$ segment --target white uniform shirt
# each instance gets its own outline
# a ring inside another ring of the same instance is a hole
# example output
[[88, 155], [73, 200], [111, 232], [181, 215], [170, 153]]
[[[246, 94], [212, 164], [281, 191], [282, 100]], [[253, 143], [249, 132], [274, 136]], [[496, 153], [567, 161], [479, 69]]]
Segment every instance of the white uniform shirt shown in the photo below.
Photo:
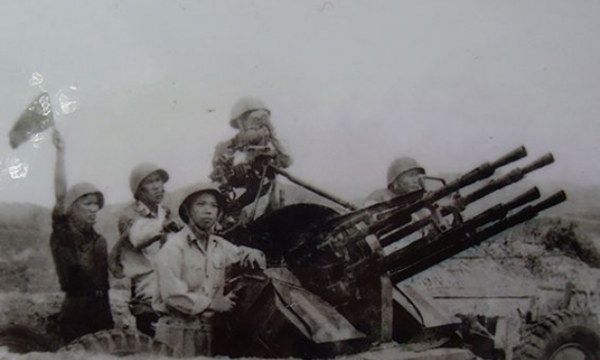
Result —
[[127, 277], [131, 278], [135, 283], [136, 298], [150, 302], [156, 291], [156, 280], [153, 272], [154, 268], [154, 259], [161, 246], [160, 240], [140, 249], [135, 249], [153, 238], [163, 235], [163, 228], [167, 215], [167, 211], [163, 206], [159, 205], [156, 213], [151, 212], [146, 205], [137, 200], [126, 212], [120, 220], [119, 226], [122, 236], [127, 237], [121, 241], [130, 242], [121, 248], [119, 259], [123, 267], [123, 274]]
[[264, 257], [261, 251], [241, 246], [237, 246], [216, 235], [210, 235], [206, 247], [196, 238], [187, 226], [177, 234], [170, 234], [166, 243], [157, 254], [155, 265], [157, 281], [157, 291], [153, 301], [153, 307], [157, 312], [169, 313], [169, 308], [173, 308], [183, 313], [194, 316], [200, 314], [207, 316], [212, 315], [212, 310], [207, 310], [216, 295], [224, 295], [223, 290], [225, 283], [225, 271], [228, 266], [241, 261], [253, 253], [259, 254]]

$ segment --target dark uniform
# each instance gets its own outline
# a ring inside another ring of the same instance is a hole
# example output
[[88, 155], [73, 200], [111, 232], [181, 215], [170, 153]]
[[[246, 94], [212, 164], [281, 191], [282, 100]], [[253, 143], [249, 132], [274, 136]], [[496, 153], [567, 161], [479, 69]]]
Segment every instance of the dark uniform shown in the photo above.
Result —
[[53, 231], [50, 239], [50, 243], [55, 265], [61, 288], [66, 294], [59, 316], [59, 321], [61, 337], [68, 342], [86, 334], [114, 327], [108, 295], [109, 284], [108, 279], [107, 252], [107, 241], [92, 228], [88, 230], [80, 230], [69, 220], [68, 216], [59, 214], [55, 209], [53, 213]]

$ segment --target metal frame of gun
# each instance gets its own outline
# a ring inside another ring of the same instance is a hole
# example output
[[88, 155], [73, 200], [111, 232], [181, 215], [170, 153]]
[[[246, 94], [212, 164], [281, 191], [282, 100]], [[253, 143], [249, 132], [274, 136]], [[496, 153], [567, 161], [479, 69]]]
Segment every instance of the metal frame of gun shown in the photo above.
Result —
[[[520, 195], [508, 202], [503, 204], [498, 204], [477, 215], [471, 219], [451, 228], [447, 232], [439, 234], [427, 235], [405, 247], [395, 251], [386, 257], [386, 262], [392, 267], [396, 264], [408, 260], [413, 256], [424, 248], [431, 246], [430, 244], [437, 241], [442, 238], [451, 238], [455, 236], [461, 236], [475, 230], [480, 227], [490, 222], [499, 220], [505, 217], [509, 211], [513, 210], [539, 198], [541, 195], [538, 189], [535, 187]], [[387, 239], [383, 237], [381, 240]]]

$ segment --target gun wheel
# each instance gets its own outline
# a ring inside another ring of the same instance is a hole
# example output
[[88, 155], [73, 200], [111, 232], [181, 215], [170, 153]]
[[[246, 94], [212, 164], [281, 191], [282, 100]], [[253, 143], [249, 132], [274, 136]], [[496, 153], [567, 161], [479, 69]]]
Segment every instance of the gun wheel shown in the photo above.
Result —
[[84, 352], [102, 354], [108, 354], [116, 356], [126, 356], [136, 354], [154, 354], [168, 356], [173, 356], [173, 350], [167, 345], [159, 342], [148, 336], [133, 330], [112, 329], [110, 330], [105, 330], [95, 333], [86, 335], [75, 340], [58, 351], [63, 352]]
[[568, 310], [559, 310], [527, 326], [521, 338], [521, 343], [514, 350], [514, 359], [521, 360], [600, 360], [600, 330], [597, 317], [592, 313], [588, 311], [577, 312]]
[[9, 352], [22, 354], [32, 352], [42, 352], [51, 351], [52, 347], [49, 341], [42, 335], [27, 327], [19, 325], [0, 326], [0, 347], [6, 347]]

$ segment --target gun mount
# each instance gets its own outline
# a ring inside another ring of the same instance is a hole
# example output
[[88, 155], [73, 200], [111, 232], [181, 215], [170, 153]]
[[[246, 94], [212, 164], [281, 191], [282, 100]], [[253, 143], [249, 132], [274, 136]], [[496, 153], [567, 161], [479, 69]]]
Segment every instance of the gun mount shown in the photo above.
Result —
[[[523, 179], [528, 174], [554, 162], [552, 155], [548, 154], [526, 166], [509, 171], [506, 175], [495, 178], [463, 197], [458, 192], [493, 176], [496, 170], [525, 157], [527, 153], [523, 146], [494, 161], [482, 164], [466, 174], [432, 192], [418, 191], [361, 209], [349, 211], [344, 213], [325, 206], [313, 204], [295, 204], [262, 216], [245, 227], [235, 229], [225, 235], [236, 243], [255, 247], [265, 252], [272, 268], [285, 272], [288, 279], [288, 287], [314, 294], [318, 300], [315, 304], [305, 306], [319, 309], [316, 313], [330, 315], [321, 317], [325, 327], [337, 322], [338, 335], [344, 338], [344, 346], [329, 346], [324, 356], [362, 350], [370, 344], [390, 341], [405, 342], [423, 332], [426, 327], [413, 309], [412, 299], [419, 296], [399, 289], [396, 284], [508, 229], [533, 218], [541, 212], [566, 200], [566, 194], [561, 191], [533, 204], [541, 195], [537, 188], [533, 188], [513, 198], [467, 217], [465, 210], [477, 201]], [[439, 320], [438, 326], [453, 334], [449, 338], [449, 342], [453, 342], [457, 327]], [[301, 306], [297, 318], [317, 316]], [[270, 354], [275, 356], [302, 355], [298, 350]], [[323, 329], [319, 321], [314, 319], [313, 329]], [[257, 355], [250, 351], [240, 355]], [[266, 336], [256, 333], [257, 339]], [[279, 298], [286, 291], [279, 290]], [[290, 300], [292, 307], [299, 304]], [[339, 319], [345, 319], [342, 326]]]

